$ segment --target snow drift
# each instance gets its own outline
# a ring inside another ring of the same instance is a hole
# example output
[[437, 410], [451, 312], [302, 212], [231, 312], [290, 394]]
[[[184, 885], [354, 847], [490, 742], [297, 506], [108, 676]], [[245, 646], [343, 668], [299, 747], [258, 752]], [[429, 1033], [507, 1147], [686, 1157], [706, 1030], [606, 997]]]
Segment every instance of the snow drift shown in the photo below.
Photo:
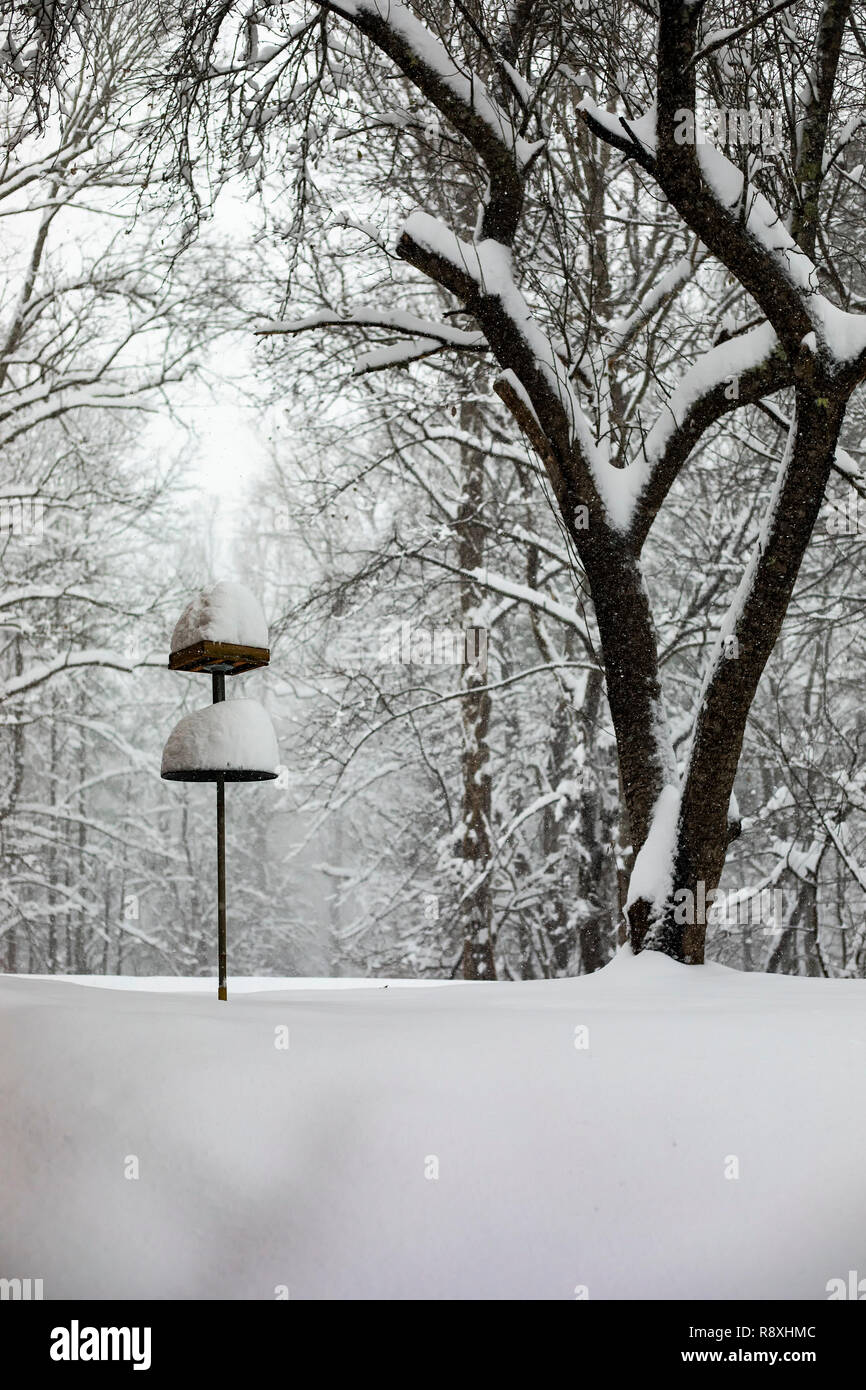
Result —
[[403, 988], [399, 982], [258, 981], [219, 1005], [206, 981], [175, 982], [172, 993], [138, 980], [98, 989], [62, 979], [0, 978], [0, 1086], [5, 1119], [0, 1136], [0, 1274], [44, 1278], [45, 1297], [273, 1299], [284, 1288], [292, 1298], [591, 1298], [826, 1298], [827, 1281], [865, 1267], [866, 985], [687, 967], [647, 954], [619, 959], [597, 975], [566, 981]]

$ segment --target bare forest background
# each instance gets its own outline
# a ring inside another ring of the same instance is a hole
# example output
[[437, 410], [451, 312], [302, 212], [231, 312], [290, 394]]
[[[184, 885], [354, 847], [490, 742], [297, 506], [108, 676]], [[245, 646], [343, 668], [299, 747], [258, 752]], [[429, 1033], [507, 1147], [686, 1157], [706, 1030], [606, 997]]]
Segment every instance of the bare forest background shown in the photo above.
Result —
[[[0, 5], [0, 215], [0, 970], [43, 973], [214, 974], [213, 800], [204, 788], [159, 780], [161, 745], [181, 713], [208, 701], [201, 680], [166, 671], [171, 627], [195, 590], [224, 576], [245, 582], [262, 601], [271, 629], [271, 668], [245, 678], [242, 693], [263, 699], [280, 736], [280, 779], [229, 791], [229, 958], [233, 974], [547, 978], [597, 970], [624, 940], [623, 915], [634, 858], [596, 611], [579, 549], [582, 514], [565, 526], [532, 424], [522, 430], [475, 318], [396, 250], [404, 223], [420, 207], [468, 237], [485, 192], [474, 149], [352, 17], [359, 6], [123, 3]], [[580, 116], [581, 101], [635, 118], [650, 105], [657, 66], [653, 4], [533, 5], [535, 29], [512, 54], [489, 45], [515, 11], [485, 4], [411, 6], [449, 52], [472, 57], [532, 145], [521, 290], [556, 347], [597, 438], [638, 448], [691, 365], [762, 324], [756, 300], [656, 189], [646, 170]], [[732, 835], [721, 880], [725, 911], [708, 929], [707, 957], [744, 970], [832, 976], [866, 974], [866, 607], [866, 422], [862, 397], [853, 393], [781, 632], [757, 684], [735, 776]], [[795, 387], [781, 379], [706, 420], [641, 550], [653, 607], [660, 683], [675, 756], [685, 756], [708, 660], [742, 658], [724, 621], [759, 535], [795, 407]], [[757, 140], [720, 142], [777, 207], [785, 207], [802, 105], [829, 4], [754, 5], [706, 4], [701, 101], [771, 113]], [[852, 314], [865, 305], [866, 26], [846, 7], [816, 236], [822, 290]], [[208, 489], [205, 421], [243, 420]]]

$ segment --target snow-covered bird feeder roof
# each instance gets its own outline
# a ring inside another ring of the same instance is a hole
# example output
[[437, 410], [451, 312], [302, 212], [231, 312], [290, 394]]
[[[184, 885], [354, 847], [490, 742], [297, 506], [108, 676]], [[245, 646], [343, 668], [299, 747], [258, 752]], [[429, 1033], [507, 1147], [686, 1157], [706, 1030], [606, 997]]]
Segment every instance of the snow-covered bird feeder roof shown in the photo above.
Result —
[[278, 775], [279, 756], [276, 736], [269, 716], [258, 700], [240, 699], [220, 702], [196, 711], [182, 718], [170, 734], [163, 752], [161, 774], [164, 779], [186, 781], [249, 781], [275, 779]]
[[201, 591], [186, 607], [173, 632], [169, 665], [170, 669], [209, 672], [218, 671], [234, 674], [266, 665], [269, 661], [268, 630], [261, 607], [254, 595], [243, 585], [228, 581], [220, 581], [209, 589]]

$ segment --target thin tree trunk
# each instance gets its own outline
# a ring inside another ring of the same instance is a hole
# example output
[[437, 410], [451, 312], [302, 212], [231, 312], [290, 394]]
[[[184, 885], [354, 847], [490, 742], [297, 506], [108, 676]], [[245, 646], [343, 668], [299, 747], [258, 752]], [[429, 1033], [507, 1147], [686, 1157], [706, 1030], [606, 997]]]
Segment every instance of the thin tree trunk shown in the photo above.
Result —
[[[463, 661], [462, 682], [468, 693], [460, 702], [462, 715], [462, 835], [461, 852], [465, 874], [461, 906], [464, 979], [491, 980], [496, 978], [493, 935], [493, 911], [490, 868], [492, 787], [488, 738], [491, 708], [486, 663]], [[480, 451], [465, 444], [460, 447], [463, 493], [457, 519], [458, 564], [464, 575], [460, 590], [461, 616], [466, 641], [469, 646], [469, 629], [478, 628], [479, 587], [464, 576], [484, 566], [484, 456]], [[461, 407], [462, 429], [469, 431], [475, 422], [471, 405]], [[488, 648], [486, 631], [475, 646], [475, 652]]]

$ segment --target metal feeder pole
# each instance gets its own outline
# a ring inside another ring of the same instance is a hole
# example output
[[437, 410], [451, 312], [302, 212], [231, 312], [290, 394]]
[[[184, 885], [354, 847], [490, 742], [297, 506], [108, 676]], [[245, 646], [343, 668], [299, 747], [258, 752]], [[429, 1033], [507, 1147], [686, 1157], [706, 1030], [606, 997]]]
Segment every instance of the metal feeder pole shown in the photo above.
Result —
[[[227, 1002], [227, 946], [226, 923], [225, 810], [225, 779], [221, 777], [216, 781], [217, 801], [217, 866], [218, 890], [218, 1000]], [[213, 670], [212, 675], [212, 686], [213, 702], [217, 703], [225, 701], [225, 672]]]
[[[183, 781], [215, 781], [217, 790], [218, 965], [218, 1000], [227, 1002], [226, 862], [225, 780], [238, 781], [274, 780], [277, 772], [259, 769], [199, 768], [177, 768], [161, 772], [165, 779]], [[169, 656], [169, 669], [186, 672], [209, 672], [212, 677], [212, 697], [214, 705], [225, 701], [225, 674], [235, 674], [265, 667], [269, 664], [270, 649], [235, 643], [218, 642], [203, 638], [185, 647], [171, 652]]]

